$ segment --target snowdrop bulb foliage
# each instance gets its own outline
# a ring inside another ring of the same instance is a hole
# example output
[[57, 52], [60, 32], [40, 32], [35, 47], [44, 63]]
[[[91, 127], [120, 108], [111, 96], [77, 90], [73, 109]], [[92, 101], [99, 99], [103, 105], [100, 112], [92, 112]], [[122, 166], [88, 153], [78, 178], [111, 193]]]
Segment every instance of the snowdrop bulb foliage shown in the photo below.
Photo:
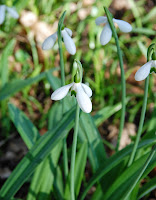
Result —
[[151, 68], [155, 68], [156, 70], [156, 60], [152, 60], [150, 61], [145, 64], [136, 72], [135, 76], [135, 80], [137, 81], [141, 81], [147, 78], [147, 77], [150, 73]]
[[[100, 42], [102, 45], [106, 45], [111, 39], [112, 35], [112, 31], [108, 21], [107, 17], [103, 16], [98, 17], [95, 21], [96, 25], [101, 25], [99, 24], [105, 23], [105, 25], [101, 33], [100, 38]], [[131, 31], [132, 30], [132, 26], [127, 22], [122, 20], [120, 20], [113, 18], [113, 22], [116, 23], [121, 31], [126, 33]]]
[[[64, 43], [67, 50], [71, 55], [73, 55], [76, 53], [76, 49], [75, 42], [74, 44], [72, 37], [71, 39], [72, 33], [72, 31], [68, 28], [64, 28], [61, 32], [61, 34], [63, 38]], [[47, 38], [45, 40], [42, 45], [42, 49], [44, 50], [48, 50], [53, 47], [56, 41], [56, 40], [58, 36], [56, 31], [55, 33], [51, 35]]]
[[5, 5], [0, 5], [0, 25], [3, 24], [3, 23], [5, 19], [5, 16], [6, 10], [11, 16], [12, 17], [16, 19], [20, 18], [19, 17], [19, 15], [15, 9], [7, 6]]
[[53, 100], [60, 100], [64, 98], [68, 93], [70, 91], [75, 91], [76, 95], [77, 103], [78, 101], [79, 106], [83, 112], [88, 113], [90, 113], [92, 109], [92, 104], [90, 98], [92, 95], [92, 91], [88, 85], [87, 87], [87, 85], [80, 82], [78, 83], [72, 82], [72, 83], [59, 88], [59, 89], [56, 90], [52, 93], [51, 98]]

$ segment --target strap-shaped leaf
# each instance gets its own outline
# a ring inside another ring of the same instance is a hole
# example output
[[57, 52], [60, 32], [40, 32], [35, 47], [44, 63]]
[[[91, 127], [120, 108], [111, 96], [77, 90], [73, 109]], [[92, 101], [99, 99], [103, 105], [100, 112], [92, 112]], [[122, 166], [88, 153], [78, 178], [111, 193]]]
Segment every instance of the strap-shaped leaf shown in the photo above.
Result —
[[78, 196], [80, 189], [81, 184], [83, 177], [86, 164], [87, 159], [87, 155], [88, 147], [87, 143], [83, 143], [81, 146], [79, 151], [76, 156], [75, 169], [75, 174], [74, 172], [75, 180], [75, 184], [76, 196]]
[[49, 70], [45, 72], [43, 72], [39, 75], [35, 77], [26, 79], [27, 80], [16, 80], [8, 83], [4, 85], [0, 91], [0, 101], [5, 99], [11, 96], [15, 93], [21, 90], [25, 87], [37, 82], [38, 82], [43, 79], [45, 78], [46, 74], [51, 72], [57, 69], [55, 68], [50, 70]]
[[[132, 145], [130, 145], [117, 153], [111, 157], [101, 165], [101, 166], [97, 171], [92, 177], [88, 183], [82, 195], [81, 196], [80, 200], [83, 200], [85, 197], [87, 193], [94, 184], [101, 180], [106, 173], [107, 173], [121, 162], [129, 155], [132, 150]], [[148, 147], [153, 145], [154, 143], [155, 145], [155, 140], [145, 140], [139, 143], [141, 144], [138, 145], [138, 149]]]
[[[112, 184], [108, 191], [106, 192], [105, 197], [106, 200], [111, 199], [116, 200], [120, 199], [121, 200], [127, 199], [129, 190], [132, 186], [135, 187], [135, 181], [139, 175], [142, 168], [144, 164], [148, 158], [150, 154], [148, 152], [147, 154], [143, 156], [136, 161], [127, 169], [123, 172], [117, 180], [113, 183]], [[149, 165], [150, 167], [150, 165], [154, 167], [156, 163], [156, 154], [152, 159]]]
[[154, 178], [153, 178], [148, 182], [141, 187], [139, 191], [138, 198], [136, 199], [140, 199], [155, 189], [156, 189], [156, 177]]
[[49, 131], [39, 139], [31, 149], [22, 160], [15, 169], [3, 186], [0, 192], [0, 198], [3, 199], [10, 199], [18, 190], [33, 172], [38, 165], [47, 157], [52, 149], [66, 136], [73, 125], [73, 121], [75, 112], [75, 107], [68, 112], [66, 113], [62, 119], [55, 128], [55, 129]]
[[[62, 147], [62, 141], [60, 141], [52, 150], [50, 154], [45, 160], [45, 161], [40, 164], [36, 170], [33, 176], [29, 190], [28, 197], [27, 195], [27, 200], [34, 200], [38, 199], [39, 200], [45, 198], [43, 199], [50, 199], [51, 197], [51, 191], [55, 191], [55, 187], [53, 187], [54, 182], [55, 184], [56, 176], [56, 169], [57, 165], [60, 155]], [[62, 114], [62, 110], [60, 106], [60, 102], [56, 102], [51, 108], [48, 117], [48, 129], [50, 130], [55, 127], [57, 123], [61, 120]]]
[[0, 61], [0, 65], [1, 81], [3, 87], [8, 81], [8, 76], [9, 72], [8, 67], [8, 57], [11, 55], [14, 48], [15, 43], [15, 39], [12, 39], [6, 46], [3, 51], [2, 54]]
[[39, 133], [37, 129], [24, 113], [12, 104], [8, 104], [9, 112], [10, 117], [12, 121], [16, 127], [23, 140], [29, 149], [31, 148], [40, 137]]

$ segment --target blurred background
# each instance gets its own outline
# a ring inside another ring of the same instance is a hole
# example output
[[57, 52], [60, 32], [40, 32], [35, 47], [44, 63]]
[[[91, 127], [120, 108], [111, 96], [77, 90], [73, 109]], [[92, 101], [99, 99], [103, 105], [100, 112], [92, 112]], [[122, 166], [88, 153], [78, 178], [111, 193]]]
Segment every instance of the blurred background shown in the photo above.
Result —
[[[156, 29], [156, 0], [111, 0], [99, 1], [91, 0], [69, 1], [44, 0], [6, 1], [1, 0], [0, 5], [4, 4], [10, 7], [14, 6], [20, 15], [20, 17], [17, 21], [6, 14], [5, 22], [0, 27], [0, 188], [12, 171], [27, 152], [27, 148], [20, 137], [10, 118], [8, 107], [9, 102], [21, 109], [40, 131], [40, 134], [44, 134], [48, 128], [48, 122], [50, 110], [54, 103], [49, 97], [53, 91], [51, 87], [52, 82], [44, 72], [51, 69], [59, 67], [58, 43], [52, 49], [44, 52], [41, 47], [45, 38], [57, 31], [58, 22], [60, 17], [64, 10], [67, 10], [64, 25], [73, 31], [73, 39], [76, 45], [77, 51], [75, 56], [71, 56], [66, 50], [63, 43], [66, 78], [66, 84], [71, 83], [71, 73], [75, 57], [81, 61], [84, 69], [83, 82], [87, 82], [93, 90], [92, 103], [93, 101], [93, 108], [92, 115], [103, 139], [109, 155], [113, 154], [113, 150], [116, 143], [120, 118], [121, 100], [120, 69], [114, 37], [107, 45], [102, 46], [99, 41], [100, 36], [103, 26], [96, 26], [95, 19], [100, 16], [105, 15], [103, 6], [107, 6], [115, 18], [124, 20], [128, 22], [132, 25], [133, 29], [131, 33], [123, 33], [117, 28], [120, 45], [123, 55], [126, 82], [127, 100], [126, 121], [120, 146], [121, 149], [130, 143], [135, 137], [140, 115], [143, 100], [144, 86], [144, 81], [138, 83], [134, 79], [134, 74], [146, 61], [146, 55], [148, 46], [155, 41]], [[155, 130], [156, 110], [156, 83], [155, 74], [151, 74], [150, 79], [149, 93], [144, 132], [147, 131]], [[27, 182], [18, 193], [17, 197], [24, 198], [27, 193], [29, 182]], [[54, 82], [59, 82], [60, 74], [60, 70], [55, 70], [54, 72], [48, 71], [52, 77]], [[99, 115], [103, 117], [98, 118]]]

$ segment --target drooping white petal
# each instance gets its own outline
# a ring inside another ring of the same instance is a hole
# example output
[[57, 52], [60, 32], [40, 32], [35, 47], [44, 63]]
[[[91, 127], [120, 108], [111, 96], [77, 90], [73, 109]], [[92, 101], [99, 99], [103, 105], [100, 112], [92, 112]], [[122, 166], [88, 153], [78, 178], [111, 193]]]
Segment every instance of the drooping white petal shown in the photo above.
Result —
[[0, 8], [0, 25], [4, 22], [5, 18], [5, 12], [6, 6], [5, 5], [1, 5]]
[[13, 18], [18, 19], [19, 17], [19, 15], [15, 9], [16, 8], [7, 7], [6, 5], [6, 8], [8, 12]]
[[48, 50], [53, 47], [56, 41], [57, 37], [57, 32], [55, 32], [55, 33], [51, 35], [47, 38], [45, 39], [42, 45], [42, 49], [44, 50]]
[[92, 104], [90, 99], [86, 93], [84, 91], [80, 83], [77, 87], [77, 92], [76, 96], [79, 106], [83, 112], [88, 113], [90, 113], [92, 109]]
[[142, 81], [143, 80], [149, 75], [150, 71], [153, 61], [152, 60], [150, 61], [145, 64], [136, 72], [135, 76], [135, 80], [138, 81]]
[[68, 52], [72, 55], [74, 55], [76, 53], [76, 49], [75, 44], [72, 39], [69, 35], [65, 29], [64, 30], [63, 29], [61, 33], [64, 41], [64, 43], [66, 48]]
[[90, 87], [85, 84], [81, 83], [82, 86], [85, 92], [88, 96], [89, 97], [93, 96], [92, 95], [92, 91]]
[[52, 93], [51, 98], [53, 100], [60, 100], [64, 98], [67, 94], [69, 90], [72, 86], [74, 83], [72, 83], [67, 85], [66, 85], [60, 88], [59, 88]]
[[100, 25], [102, 23], [106, 23], [107, 21], [107, 17], [103, 16], [98, 17], [95, 21], [96, 25]]
[[101, 33], [100, 38], [100, 42], [102, 45], [106, 45], [111, 39], [112, 35], [112, 31], [110, 27], [109, 23], [106, 23], [106, 24]]
[[125, 33], [130, 32], [132, 31], [132, 26], [127, 22], [122, 20], [114, 19], [113, 17], [113, 22], [117, 23], [117, 24], [119, 28], [122, 32], [127, 32]]
[[70, 37], [72, 36], [72, 32], [71, 29], [67, 28], [64, 28]]

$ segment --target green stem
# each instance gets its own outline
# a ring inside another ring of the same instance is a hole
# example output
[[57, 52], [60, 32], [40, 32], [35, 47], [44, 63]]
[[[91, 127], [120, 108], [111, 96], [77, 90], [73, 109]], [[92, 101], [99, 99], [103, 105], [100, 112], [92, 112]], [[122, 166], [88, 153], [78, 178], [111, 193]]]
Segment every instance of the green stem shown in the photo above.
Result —
[[[64, 61], [63, 57], [62, 42], [62, 38], [61, 33], [64, 20], [66, 11], [64, 11], [64, 12], [60, 18], [58, 26], [58, 32], [57, 30], [58, 36], [58, 42], [59, 50], [60, 60], [61, 76], [61, 86], [64, 86], [65, 84], [65, 78]], [[67, 150], [67, 146], [66, 137], [63, 141], [63, 160], [64, 172], [65, 180], [67, 179], [68, 173], [68, 159]], [[62, 101], [62, 112], [63, 116], [65, 112], [65, 107], [64, 103], [65, 105], [64, 98]]]
[[106, 7], [104, 7], [105, 12], [107, 16], [108, 21], [112, 31], [113, 35], [115, 39], [115, 41], [117, 48], [117, 52], [119, 60], [121, 73], [121, 78], [122, 94], [122, 106], [120, 122], [119, 132], [118, 136], [116, 149], [117, 151], [119, 150], [119, 146], [122, 133], [124, 127], [125, 119], [126, 102], [126, 88], [125, 77], [123, 63], [122, 53], [119, 45], [119, 42], [115, 27], [114, 26], [114, 22], [113, 24], [112, 18], [110, 13]]
[[144, 94], [143, 104], [141, 114], [139, 125], [138, 131], [134, 145], [129, 161], [128, 164], [129, 167], [131, 165], [134, 159], [138, 145], [141, 135], [144, 121], [146, 109], [147, 102], [148, 90], [149, 80], [149, 76], [148, 76], [145, 81], [145, 85]]
[[128, 199], [129, 196], [136, 185], [140, 179], [147, 167], [153, 157], [156, 152], [156, 145], [154, 145], [149, 156], [146, 161], [138, 176], [133, 184], [129, 189], [129, 190], [125, 198], [123, 199]]
[[75, 200], [75, 196], [74, 181], [74, 176], [75, 160], [76, 154], [77, 138], [78, 134], [79, 118], [79, 109], [80, 111], [79, 106], [77, 102], [76, 114], [75, 119], [74, 135], [73, 136], [72, 150], [71, 159], [71, 166], [70, 181], [70, 186], [71, 196], [71, 200]]

